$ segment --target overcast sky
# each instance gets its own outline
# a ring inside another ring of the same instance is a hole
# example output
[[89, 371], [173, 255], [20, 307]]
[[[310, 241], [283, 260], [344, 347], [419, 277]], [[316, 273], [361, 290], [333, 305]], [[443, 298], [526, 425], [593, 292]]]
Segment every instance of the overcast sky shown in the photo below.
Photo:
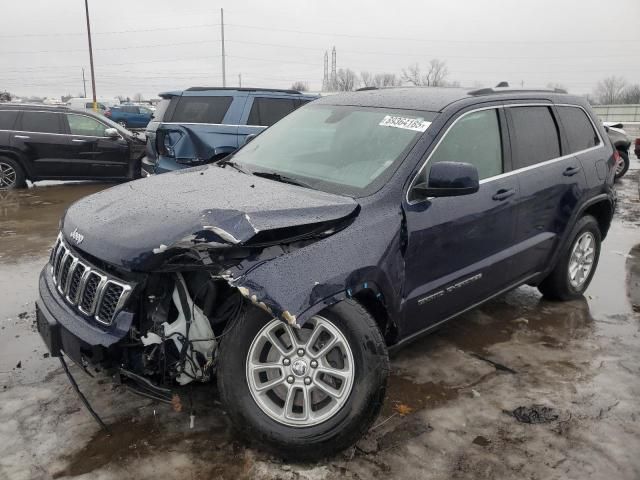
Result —
[[[218, 86], [222, 83], [220, 48], [220, 7], [224, 7], [228, 86], [237, 86], [240, 73], [243, 86], [288, 87], [296, 80], [307, 82], [312, 90], [321, 89], [324, 51], [337, 47], [337, 67], [360, 71], [401, 73], [402, 68], [414, 63], [426, 65], [431, 58], [446, 60], [450, 79], [466, 86], [493, 85], [502, 80], [527, 87], [544, 86], [550, 82], [562, 84], [575, 93], [591, 92], [598, 80], [610, 75], [619, 75], [634, 83], [640, 83], [640, 0], [387, 0], [308, 0], [223, 0], [89, 0], [98, 97], [141, 94], [148, 98], [162, 91], [199, 85]], [[90, 76], [83, 0], [3, 0], [0, 35], [0, 89], [23, 95], [57, 95], [82, 92], [82, 67], [86, 71], [87, 91], [90, 96]]]

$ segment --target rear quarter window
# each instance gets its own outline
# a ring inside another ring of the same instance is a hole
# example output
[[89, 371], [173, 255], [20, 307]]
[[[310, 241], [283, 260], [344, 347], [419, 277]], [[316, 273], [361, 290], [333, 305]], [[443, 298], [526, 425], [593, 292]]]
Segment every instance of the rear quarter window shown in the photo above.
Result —
[[278, 98], [256, 97], [253, 102], [252, 107], [247, 121], [247, 125], [271, 126], [284, 117], [296, 109], [300, 104], [291, 98]]
[[570, 153], [574, 153], [583, 150], [597, 146], [600, 143], [598, 135], [584, 110], [578, 107], [573, 107], [561, 106], [556, 108], [566, 135], [569, 146]]
[[164, 120], [165, 113], [166, 113], [168, 108], [171, 103], [171, 98], [163, 99], [158, 103], [155, 112], [153, 112], [153, 120], [160, 122]]
[[15, 124], [18, 115], [18, 111], [4, 110], [5, 111], [0, 110], [0, 130], [12, 130]]
[[202, 123], [221, 124], [234, 98], [230, 96], [194, 97], [196, 96], [181, 96], [178, 101], [170, 121], [181, 123]]
[[558, 130], [554, 117], [549, 107], [543, 106], [513, 107], [508, 108], [511, 119], [511, 125], [510, 132], [514, 165], [515, 169], [531, 166], [549, 160], [560, 157], [560, 144]]

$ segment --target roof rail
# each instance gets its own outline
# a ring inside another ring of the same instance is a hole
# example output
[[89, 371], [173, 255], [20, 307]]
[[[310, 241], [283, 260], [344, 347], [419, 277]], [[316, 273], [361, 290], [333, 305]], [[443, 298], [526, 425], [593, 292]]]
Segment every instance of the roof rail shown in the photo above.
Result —
[[216, 87], [190, 87], [184, 91], [207, 91], [212, 90], [235, 91], [259, 91], [272, 92], [294, 94], [301, 94], [303, 93], [297, 90], [285, 89], [261, 88], [254, 88]]
[[548, 89], [521, 89], [509, 87], [490, 87], [473, 90], [468, 92], [469, 95], [474, 96], [494, 94], [507, 93], [555, 93], [564, 94], [568, 93], [566, 90], [558, 88]]

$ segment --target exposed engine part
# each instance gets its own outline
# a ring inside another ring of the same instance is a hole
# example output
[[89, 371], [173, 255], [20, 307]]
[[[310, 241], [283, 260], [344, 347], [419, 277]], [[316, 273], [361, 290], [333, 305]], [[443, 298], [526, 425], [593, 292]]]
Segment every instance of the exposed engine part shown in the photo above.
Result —
[[179, 353], [179, 364], [175, 367], [178, 374], [175, 378], [180, 385], [185, 385], [195, 380], [200, 381], [208, 381], [210, 377], [210, 372], [217, 344], [214, 333], [209, 320], [200, 307], [195, 304], [195, 300], [190, 295], [184, 277], [178, 272], [175, 276], [175, 284], [171, 299], [178, 313], [174, 321], [170, 323], [166, 321], [161, 324], [158, 332], [150, 331], [140, 338], [145, 347], [156, 344], [160, 345], [167, 340], [171, 340]]

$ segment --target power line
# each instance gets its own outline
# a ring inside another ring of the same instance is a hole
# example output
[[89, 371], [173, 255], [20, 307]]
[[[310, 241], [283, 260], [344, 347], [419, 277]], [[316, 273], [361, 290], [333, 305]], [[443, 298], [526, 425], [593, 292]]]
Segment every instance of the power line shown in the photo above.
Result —
[[[170, 27], [163, 27], [147, 29], [140, 29], [128, 30], [114, 31], [94, 32], [93, 35], [107, 35], [133, 33], [144, 33], [156, 31], [161, 31], [178, 30], [198, 28], [208, 28], [218, 26], [220, 23], [214, 23], [212, 24], [203, 24], [189, 25]], [[57, 32], [55, 33], [34, 33], [12, 34], [4, 34], [0, 35], [1, 38], [39, 37], [53, 37], [72, 36], [85, 35], [85, 32], [67, 32], [63, 33]]]

